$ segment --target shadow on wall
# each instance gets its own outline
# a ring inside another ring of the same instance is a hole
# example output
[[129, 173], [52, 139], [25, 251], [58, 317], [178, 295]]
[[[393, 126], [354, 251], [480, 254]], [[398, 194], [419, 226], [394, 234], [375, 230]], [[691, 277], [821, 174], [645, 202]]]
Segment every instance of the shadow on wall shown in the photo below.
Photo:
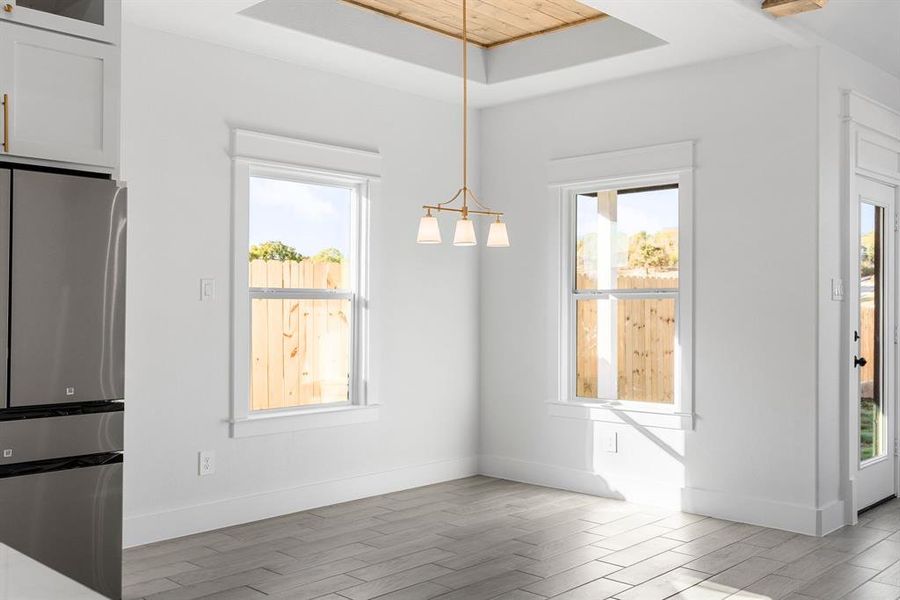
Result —
[[[628, 411], [609, 409], [610, 413], [619, 419], [622, 423], [588, 421], [585, 436], [585, 454], [590, 472], [596, 480], [602, 480], [607, 490], [595, 489], [595, 493], [614, 498], [640, 503], [679, 509], [683, 507], [682, 491], [686, 484], [685, 436], [682, 430], [651, 428], [638, 423]], [[620, 452], [621, 448], [627, 448], [627, 452]]]

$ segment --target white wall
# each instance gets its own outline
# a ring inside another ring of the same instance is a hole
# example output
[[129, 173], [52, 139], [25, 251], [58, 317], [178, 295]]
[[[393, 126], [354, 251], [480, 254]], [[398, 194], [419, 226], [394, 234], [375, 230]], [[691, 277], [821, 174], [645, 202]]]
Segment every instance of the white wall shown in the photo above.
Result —
[[[127, 354], [126, 543], [130, 545], [469, 474], [475, 470], [478, 438], [478, 253], [450, 246], [422, 247], [413, 243], [421, 203], [446, 197], [458, 188], [460, 158], [456, 144], [460, 119], [458, 107], [134, 26], [126, 27], [125, 147], [130, 207]], [[378, 150], [383, 155], [383, 193], [373, 211], [372, 259], [371, 352], [379, 365], [372, 375], [382, 407], [379, 422], [245, 439], [229, 439], [229, 204], [231, 195], [229, 133], [234, 126], [330, 143]], [[197, 450], [216, 450], [217, 474], [200, 479], [197, 475]], [[199, 303], [199, 278], [215, 277], [218, 297], [211, 303]]]
[[819, 289], [818, 300], [819, 322], [819, 401], [818, 405], [819, 505], [824, 507], [833, 506], [832, 521], [823, 527], [827, 530], [852, 519], [850, 502], [845, 507], [843, 501], [850, 492], [847, 477], [849, 443], [856, 443], [856, 439], [848, 440], [846, 424], [849, 418], [848, 367], [842, 347], [846, 350], [851, 326], [842, 320], [845, 304], [831, 300], [831, 278], [848, 279], [848, 265], [842, 263], [848, 242], [846, 222], [847, 207], [843, 207], [842, 187], [846, 182], [845, 166], [843, 162], [843, 98], [845, 90], [852, 90], [900, 111], [900, 80], [856, 57], [833, 46], [821, 48], [819, 56], [819, 188], [820, 192], [818, 249], [819, 255]]
[[[829, 299], [830, 279], [840, 273], [840, 88], [851, 88], [900, 108], [900, 82], [839, 50], [780, 50], [639, 77], [484, 110], [473, 124], [485, 201], [507, 211], [513, 247], [502, 250], [415, 246], [413, 236], [422, 201], [443, 198], [459, 184], [458, 128], [459, 107], [131, 25], [125, 31], [125, 172], [130, 192], [126, 500], [126, 542], [130, 545], [469, 474], [475, 471], [648, 502], [680, 506], [713, 515], [815, 533], [840, 525], [847, 441], [839, 438], [846, 409], [839, 395], [841, 308]], [[230, 183], [229, 128], [241, 127], [336, 144], [376, 149], [383, 155], [383, 194], [373, 213], [373, 375], [383, 407], [377, 423], [236, 440], [229, 438], [228, 256]], [[551, 159], [685, 140], [695, 140], [695, 430], [684, 433], [549, 417], [546, 405], [557, 392], [558, 208], [548, 199], [546, 169]], [[217, 451], [218, 473], [202, 480], [195, 472], [198, 449]], [[214, 303], [199, 303], [199, 278], [216, 277], [219, 295]], [[594, 441], [612, 429], [619, 433], [619, 453], [607, 454]]]
[[[644, 501], [678, 505], [712, 515], [815, 533], [820, 516], [816, 502], [816, 453], [817, 133], [817, 52], [780, 50], [640, 77], [484, 110], [481, 124], [482, 196], [508, 213], [512, 248], [482, 251], [481, 292], [482, 468], [484, 472]], [[657, 429], [643, 429], [548, 416], [547, 404], [557, 394], [557, 302], [559, 280], [558, 209], [547, 193], [547, 164], [551, 159], [681, 141], [695, 140], [695, 429], [686, 433]], [[611, 429], [619, 432], [619, 453], [609, 455], [595, 447], [594, 437]]]

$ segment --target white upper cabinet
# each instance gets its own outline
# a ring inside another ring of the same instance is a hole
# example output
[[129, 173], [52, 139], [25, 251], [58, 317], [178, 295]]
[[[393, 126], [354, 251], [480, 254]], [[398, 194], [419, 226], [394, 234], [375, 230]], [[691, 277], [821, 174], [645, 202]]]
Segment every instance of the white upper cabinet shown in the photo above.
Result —
[[121, 8], [121, 0], [0, 0], [0, 20], [54, 31], [113, 44], [117, 44], [120, 38]]
[[0, 155], [114, 168], [118, 163], [120, 53], [117, 46], [99, 43], [29, 27], [0, 23], [0, 96], [5, 95], [7, 99], [3, 115], [5, 150]]

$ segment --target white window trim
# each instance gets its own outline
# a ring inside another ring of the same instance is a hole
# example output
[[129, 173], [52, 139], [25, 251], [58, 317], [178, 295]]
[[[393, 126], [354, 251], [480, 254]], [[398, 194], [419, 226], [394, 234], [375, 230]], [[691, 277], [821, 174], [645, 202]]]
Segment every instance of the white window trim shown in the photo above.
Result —
[[[371, 422], [378, 419], [379, 408], [369, 374], [369, 328], [371, 263], [369, 254], [372, 204], [379, 194], [381, 156], [374, 151], [334, 146], [243, 130], [234, 129], [232, 141], [233, 189], [231, 218], [232, 222], [231, 333], [232, 355], [230, 437], [244, 437]], [[250, 411], [250, 311], [251, 301], [247, 264], [247, 250], [249, 242], [249, 179], [255, 175], [347, 186], [354, 190], [354, 227], [360, 234], [351, 241], [352, 268], [351, 275], [356, 293], [352, 317], [352, 363], [354, 367], [350, 385], [350, 399], [348, 403], [256, 411]]]
[[[693, 141], [672, 144], [568, 158], [551, 161], [548, 167], [551, 200], [559, 205], [560, 215], [559, 375], [558, 397], [547, 404], [551, 416], [670, 429], [692, 429], [694, 420], [693, 403]], [[656, 403], [578, 398], [575, 394], [575, 357], [574, 256], [575, 232], [574, 206], [576, 194], [608, 189], [624, 189], [677, 183], [679, 192], [679, 286], [677, 297], [676, 389], [673, 405], [663, 405]]]

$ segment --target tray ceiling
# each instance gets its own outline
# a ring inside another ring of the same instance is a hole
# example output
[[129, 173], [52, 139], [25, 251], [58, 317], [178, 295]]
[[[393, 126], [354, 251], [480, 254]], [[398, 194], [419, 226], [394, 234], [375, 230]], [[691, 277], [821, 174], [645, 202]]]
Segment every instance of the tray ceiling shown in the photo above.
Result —
[[[468, 40], [485, 48], [600, 19], [607, 15], [575, 0], [469, 0], [468, 11]], [[462, 0], [342, 0], [345, 2], [461, 39], [462, 35], [461, 18]]]

